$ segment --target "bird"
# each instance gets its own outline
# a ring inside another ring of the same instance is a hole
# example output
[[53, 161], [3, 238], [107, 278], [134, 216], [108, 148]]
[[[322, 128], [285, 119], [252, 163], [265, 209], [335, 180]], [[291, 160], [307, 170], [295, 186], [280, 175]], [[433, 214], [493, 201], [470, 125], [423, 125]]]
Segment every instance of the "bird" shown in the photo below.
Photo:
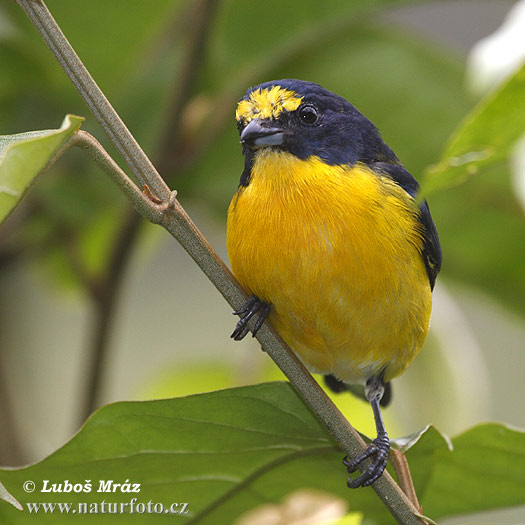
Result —
[[[418, 201], [419, 184], [384, 141], [377, 127], [344, 98], [313, 82], [294, 79], [281, 79], [250, 87], [238, 102], [235, 115], [244, 157], [244, 167], [237, 190], [228, 208], [227, 229], [227, 250], [232, 272], [250, 297], [234, 314], [240, 317], [232, 336], [236, 341], [245, 337], [250, 319], [255, 319], [252, 329], [253, 336], [267, 319], [310, 372], [326, 375], [333, 386], [362, 385], [373, 412], [377, 434], [362, 454], [353, 459], [345, 457], [343, 462], [348, 472], [347, 485], [352, 488], [369, 486], [381, 476], [386, 467], [390, 448], [390, 440], [382, 418], [380, 404], [389, 382], [402, 373], [422, 348], [429, 329], [433, 288], [443, 259], [437, 230], [425, 200]], [[356, 479], [351, 475], [359, 469], [361, 473]], [[360, 465], [368, 457], [371, 464]]]

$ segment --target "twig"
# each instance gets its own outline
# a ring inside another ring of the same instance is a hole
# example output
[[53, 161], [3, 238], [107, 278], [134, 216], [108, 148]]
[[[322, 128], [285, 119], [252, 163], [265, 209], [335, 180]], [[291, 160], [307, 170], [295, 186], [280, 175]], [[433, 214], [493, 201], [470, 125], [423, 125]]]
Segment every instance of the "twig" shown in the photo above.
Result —
[[411, 501], [415, 508], [421, 510], [417, 495], [414, 486], [408, 462], [404, 453], [397, 449], [392, 448], [390, 452], [390, 459], [396, 475], [397, 480], [401, 488], [410, 501]]
[[[104, 371], [116, 304], [123, 280], [124, 274], [123, 268], [134, 246], [133, 240], [136, 236], [142, 216], [133, 211], [128, 213], [113, 245], [111, 257], [101, 280], [97, 282], [95, 287], [89, 287], [94, 306], [93, 333], [87, 379], [86, 394], [83, 407], [79, 415], [79, 421], [83, 422], [93, 411], [97, 406], [102, 384]], [[142, 215], [148, 214], [145, 203], [147, 200], [102, 147], [94, 137], [82, 131], [78, 131], [74, 138], [73, 145], [84, 149], [107, 175], [125, 192], [128, 192], [145, 205], [141, 209]], [[149, 215], [147, 219], [153, 222], [160, 220], [160, 216]]]
[[156, 155], [159, 172], [163, 174], [165, 178], [170, 179], [177, 167], [177, 159], [180, 155], [181, 138], [183, 131], [181, 124], [185, 107], [193, 92], [202, 61], [206, 39], [209, 35], [209, 29], [220, 0], [195, 0], [190, 6], [190, 11], [186, 25], [186, 30], [188, 34], [186, 50], [182, 65], [177, 74], [179, 80], [174, 82], [173, 97], [168, 106], [168, 115], [166, 127], [161, 135], [161, 142], [158, 154]]
[[80, 415], [80, 422], [84, 421], [98, 407], [98, 399], [100, 394], [107, 357], [107, 350], [116, 309], [116, 305], [125, 273], [123, 269], [125, 260], [129, 260], [129, 255], [134, 246], [132, 240], [142, 219], [135, 211], [130, 218], [119, 232], [114, 244], [113, 254], [111, 258], [101, 286], [99, 295], [95, 297], [95, 317], [94, 321], [95, 329], [93, 333], [90, 369], [88, 375], [87, 393], [84, 403], [84, 409]]
[[[238, 308], [246, 299], [246, 294], [177, 201], [175, 192], [170, 193], [167, 187], [91, 77], [63, 35], [60, 29], [41, 0], [16, 0], [29, 16], [46, 41], [64, 69], [93, 111], [95, 115], [134, 172], [141, 184], [145, 181], [155, 194], [164, 204], [159, 205], [147, 199], [142, 192], [128, 183], [129, 179], [118, 168], [111, 175], [140, 213], [153, 222], [160, 222], [177, 239], [234, 309]], [[352, 458], [364, 450], [365, 443], [292, 352], [269, 325], [265, 323], [258, 332], [257, 338], [270, 356], [285, 374], [300, 395], [317, 417], [328, 429], [343, 451]], [[407, 524], [422, 523], [415, 508], [387, 472], [372, 486], [391, 513], [399, 522]], [[113, 171], [114, 166], [102, 155], [105, 169]]]
[[37, 29], [57, 60], [118, 150], [137, 179], [142, 184], [147, 182], [159, 196], [167, 197], [169, 191], [165, 183], [160, 177], [150, 161], [87, 70], [75, 52], [42, 0], [14, 0], [26, 13]]
[[[186, 214], [176, 199], [176, 193], [172, 192], [168, 201], [159, 204], [148, 199], [145, 194], [136, 188], [131, 181], [94, 138], [80, 130], [76, 135], [74, 144], [86, 149], [103, 170], [116, 182], [139, 212], [152, 222], [159, 223], [179, 241], [223, 294], [233, 308], [237, 308], [245, 301], [246, 297], [230, 273]], [[294, 354], [269, 325], [263, 324], [257, 335], [258, 340], [287, 377], [313, 412], [327, 427], [343, 450], [351, 456], [356, 455], [366, 447], [359, 434], [347, 421]], [[390, 476], [387, 472], [372, 486], [376, 491], [394, 516], [402, 523], [422, 523], [415, 514], [417, 510]]]
[[[84, 421], [97, 406], [103, 381], [104, 367], [110, 345], [111, 330], [127, 264], [133, 251], [142, 220], [141, 216], [133, 210], [126, 210], [119, 227], [116, 242], [112, 244], [108, 265], [101, 273], [101, 278], [97, 281], [96, 295], [92, 294], [94, 315], [92, 334], [89, 350], [90, 361], [88, 373], [87, 388], [83, 408], [80, 413], [80, 422]], [[169, 107], [166, 129], [162, 136], [163, 140], [157, 162], [161, 171], [168, 173], [175, 169], [173, 157], [182, 136], [181, 129], [183, 120], [181, 116], [193, 89], [202, 60], [205, 39], [218, 0], [199, 0], [189, 6], [191, 21], [187, 21], [183, 14], [184, 26], [190, 34], [178, 86], [173, 88], [174, 97]], [[96, 148], [91, 152], [96, 154]]]
[[[101, 272], [101, 277], [95, 281], [96, 287], [88, 286], [93, 302], [93, 322], [92, 335], [89, 347], [89, 355], [90, 361], [88, 371], [86, 393], [80, 413], [80, 422], [84, 421], [97, 406], [103, 382], [104, 367], [110, 345], [111, 330], [127, 264], [133, 251], [142, 220], [141, 216], [133, 210], [126, 210], [119, 227], [116, 240], [112, 245], [107, 267]], [[162, 135], [163, 140], [157, 162], [161, 170], [167, 173], [174, 170], [173, 156], [181, 137], [182, 115], [185, 106], [192, 92], [202, 60], [205, 40], [218, 0], [200, 0], [189, 6], [191, 20], [187, 22], [184, 16], [186, 30], [190, 33], [189, 44], [186, 50], [180, 77], [182, 79], [177, 88], [172, 88], [175, 95], [169, 107], [166, 130]], [[89, 147], [89, 139], [85, 136], [83, 147]], [[89, 153], [96, 155], [99, 149], [93, 148]]]
[[[162, 215], [161, 211], [151, 208], [151, 202], [135, 184], [124, 172], [120, 167], [93, 136], [86, 132], [79, 130], [75, 134], [71, 140], [71, 145], [79, 147], [85, 150], [96, 163], [113, 181], [118, 186], [128, 199], [132, 201], [137, 211], [149, 221], [158, 224], [162, 219]], [[166, 197], [169, 198], [169, 190]]]

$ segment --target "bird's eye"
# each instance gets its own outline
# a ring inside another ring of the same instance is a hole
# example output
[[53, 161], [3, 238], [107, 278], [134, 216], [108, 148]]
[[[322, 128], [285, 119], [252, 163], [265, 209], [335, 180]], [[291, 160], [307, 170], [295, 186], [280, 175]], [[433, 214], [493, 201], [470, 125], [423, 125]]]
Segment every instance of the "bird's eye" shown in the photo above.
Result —
[[318, 115], [317, 111], [314, 107], [309, 105], [304, 105], [299, 110], [299, 116], [302, 122], [310, 125], [315, 123], [318, 119]]

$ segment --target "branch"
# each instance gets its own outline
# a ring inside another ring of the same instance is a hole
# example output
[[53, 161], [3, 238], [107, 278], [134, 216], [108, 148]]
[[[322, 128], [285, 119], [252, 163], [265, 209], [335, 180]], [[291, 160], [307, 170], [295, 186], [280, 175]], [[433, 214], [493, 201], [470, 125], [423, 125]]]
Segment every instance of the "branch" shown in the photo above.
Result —
[[[92, 294], [94, 315], [94, 321], [89, 348], [89, 365], [86, 394], [80, 414], [80, 422], [84, 421], [97, 407], [102, 385], [114, 318], [127, 264], [135, 246], [143, 219], [133, 210], [127, 209], [124, 215], [108, 258], [108, 262], [95, 288], [91, 287], [97, 294]], [[167, 112], [168, 117], [162, 137], [157, 162], [160, 171], [167, 174], [175, 170], [180, 151], [183, 121], [182, 115], [186, 104], [192, 93], [204, 55], [205, 40], [219, 0], [197, 0], [184, 10], [189, 12], [177, 19], [179, 28], [170, 30], [179, 32], [183, 24], [188, 34], [187, 45], [180, 74], [172, 89], [174, 95]]]
[[390, 459], [395, 471], [398, 482], [403, 491], [416, 508], [421, 509], [415, 489], [412, 478], [408, 462], [404, 453], [396, 448], [392, 448], [390, 453], [391, 453]]
[[181, 67], [177, 77], [181, 80], [176, 79], [173, 97], [168, 106], [168, 112], [167, 124], [161, 136], [161, 144], [157, 155], [159, 172], [163, 174], [165, 178], [171, 177], [171, 172], [175, 171], [179, 163], [181, 139], [184, 132], [182, 126], [184, 110], [193, 92], [202, 62], [206, 39], [209, 34], [209, 29], [217, 8], [219, 0], [195, 0], [192, 4], [188, 5], [190, 13], [185, 21], [186, 31], [188, 35], [186, 49]]
[[[168, 201], [157, 202], [139, 190], [104, 149], [97, 140], [84, 131], [78, 131], [72, 144], [84, 148], [101, 168], [122, 190], [133, 205], [144, 217], [152, 222], [160, 224], [178, 240], [206, 274], [234, 309], [243, 304], [247, 297], [226, 267], [193, 223], [176, 199], [176, 192], [172, 192]], [[352, 427], [298, 359], [269, 325], [265, 322], [256, 337], [266, 351], [287, 377], [306, 403], [318, 418], [328, 429], [338, 444], [350, 457], [354, 457], [364, 450], [365, 444], [358, 432]], [[416, 515], [418, 511], [387, 472], [372, 486], [393, 515], [402, 523], [422, 523]]]
[[169, 190], [153, 166], [151, 162], [127, 128], [87, 70], [75, 52], [45, 5], [42, 0], [14, 0], [26, 13], [37, 29], [57, 60], [96, 118], [125, 160], [139, 182], [143, 184], [146, 180], [159, 196], [167, 196]]
[[[94, 139], [89, 139], [84, 132], [77, 132], [77, 143], [85, 146], [99, 164], [119, 186], [140, 213], [152, 222], [160, 224], [176, 238], [225, 298], [232, 308], [237, 309], [243, 304], [247, 296], [226, 266], [193, 223], [176, 198], [176, 192], [171, 192], [91, 77], [41, 0], [15, 0], [26, 12], [46, 41], [59, 62], [89, 106], [134, 173], [141, 184], [146, 183], [153, 191], [155, 198], [150, 199], [138, 189]], [[343, 451], [351, 457], [355, 457], [365, 449], [365, 444], [356, 430], [352, 427], [298, 359], [269, 325], [265, 322], [256, 336], [266, 351], [287, 377], [305, 402], [328, 429]], [[422, 523], [415, 508], [389, 474], [385, 474], [372, 486], [391, 513], [399, 522], [409, 524]]]

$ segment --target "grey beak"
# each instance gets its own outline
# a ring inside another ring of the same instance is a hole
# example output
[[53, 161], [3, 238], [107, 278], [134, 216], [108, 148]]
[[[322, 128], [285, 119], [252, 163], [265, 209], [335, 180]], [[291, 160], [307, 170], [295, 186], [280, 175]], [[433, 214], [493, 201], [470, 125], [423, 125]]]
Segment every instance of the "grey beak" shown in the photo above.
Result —
[[258, 148], [268, 146], [278, 146], [283, 144], [284, 137], [283, 130], [277, 127], [270, 127], [267, 122], [259, 119], [254, 119], [248, 123], [241, 133], [240, 137], [241, 143], [244, 143], [253, 148]]

